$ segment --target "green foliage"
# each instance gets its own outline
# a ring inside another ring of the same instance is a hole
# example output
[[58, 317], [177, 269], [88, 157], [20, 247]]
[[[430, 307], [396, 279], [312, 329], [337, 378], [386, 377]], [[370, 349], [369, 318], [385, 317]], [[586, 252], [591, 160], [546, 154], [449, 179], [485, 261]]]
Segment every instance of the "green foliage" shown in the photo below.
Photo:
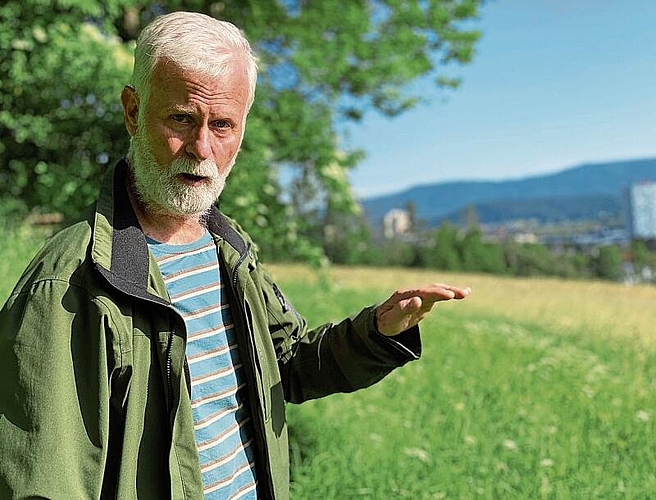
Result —
[[[355, 166], [362, 153], [342, 150], [339, 143], [344, 120], [358, 119], [370, 108], [393, 116], [416, 104], [418, 97], [407, 93], [407, 84], [422, 75], [434, 75], [438, 86], [452, 86], [458, 83], [439, 72], [445, 64], [470, 62], [479, 33], [466, 28], [464, 22], [477, 17], [480, 0], [355, 1], [338, 6], [330, 0], [307, 2], [249, 2], [242, 0], [172, 0], [151, 3], [137, 0], [8, 0], [0, 8], [0, 66], [3, 75], [0, 86], [0, 184], [9, 188], [0, 194], [4, 207], [8, 198], [19, 201], [23, 210], [58, 211], [71, 216], [95, 198], [103, 168], [126, 154], [127, 144], [119, 102], [120, 88], [130, 80], [132, 44], [143, 26], [159, 13], [181, 9], [199, 11], [233, 22], [244, 29], [260, 56], [261, 69], [256, 100], [238, 163], [221, 201], [223, 210], [238, 219], [251, 233], [265, 256], [321, 260], [321, 227], [328, 213], [356, 214], [356, 205], [348, 183], [348, 171]], [[279, 176], [283, 168], [293, 177], [287, 192]]]
[[596, 273], [598, 277], [611, 280], [619, 280], [623, 275], [621, 250], [617, 247], [613, 246], [605, 246], [598, 249], [598, 254], [594, 260]]
[[455, 227], [445, 222], [435, 234], [435, 243], [434, 247], [430, 248], [430, 258], [426, 260], [428, 265], [435, 268], [456, 271], [462, 267], [462, 261], [458, 250], [460, 246], [459, 241], [459, 230]]
[[463, 268], [476, 272], [503, 273], [506, 269], [503, 250], [499, 245], [483, 242], [481, 230], [475, 227], [468, 231], [461, 244], [461, 258]]
[[589, 259], [579, 252], [564, 255], [555, 253], [546, 246], [538, 244], [522, 244], [510, 241], [503, 245], [508, 273], [517, 276], [545, 276], [552, 275], [565, 277], [584, 276], [583, 272], [589, 264]]
[[656, 252], [650, 251], [646, 242], [642, 240], [633, 240], [630, 246], [629, 253], [636, 273], [641, 273], [645, 270], [656, 270]]
[[97, 192], [99, 175], [104, 165], [120, 157], [127, 145], [118, 98], [120, 90], [130, 71], [130, 58], [119, 40], [102, 32], [96, 24], [82, 21], [81, 17], [89, 12], [81, 9], [77, 15], [70, 14], [79, 7], [75, 2], [67, 2], [65, 7], [59, 3], [50, 8], [48, 2], [9, 2], [0, 8], [0, 57], [3, 77], [0, 83], [0, 100], [2, 107], [0, 114], [0, 183], [8, 189], [2, 193], [3, 198], [19, 199], [26, 208], [38, 208], [43, 211], [58, 211], [71, 216], [93, 200]]
[[331, 262], [337, 264], [353, 265], [366, 261], [371, 250], [370, 241], [370, 233], [365, 222], [360, 214], [352, 215], [346, 215], [337, 211], [330, 211], [325, 219], [323, 227], [323, 248], [327, 259]]
[[[618, 246], [606, 246], [587, 250], [574, 247], [552, 248], [538, 243], [519, 243], [512, 240], [502, 241], [486, 241], [477, 225], [465, 230], [445, 222], [438, 229], [431, 232], [409, 233], [400, 238], [376, 242], [365, 232], [357, 232], [358, 241], [350, 241], [349, 245], [366, 250], [357, 254], [349, 251], [345, 242], [338, 249], [332, 248], [327, 254], [331, 262], [380, 266], [399, 266], [503, 275], [522, 276], [554, 276], [566, 278], [597, 278], [620, 282], [624, 277], [624, 267], [622, 251]], [[650, 252], [644, 242], [633, 242], [630, 251], [636, 274], [644, 271], [648, 276], [656, 267], [656, 252]], [[348, 260], [341, 259], [339, 252], [350, 255]]]

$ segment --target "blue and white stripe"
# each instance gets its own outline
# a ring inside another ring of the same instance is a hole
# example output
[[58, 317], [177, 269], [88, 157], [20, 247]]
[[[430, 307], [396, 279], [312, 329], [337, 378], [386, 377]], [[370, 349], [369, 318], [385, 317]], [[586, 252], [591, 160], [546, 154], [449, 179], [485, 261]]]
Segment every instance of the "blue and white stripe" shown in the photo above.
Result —
[[191, 403], [194, 419], [195, 435], [204, 485], [205, 499], [256, 499], [254, 431], [246, 396], [244, 369], [241, 362], [231, 314], [222, 282], [215, 244], [207, 231], [203, 238], [190, 244], [172, 245], [149, 241], [149, 246], [160, 268], [172, 302], [184, 319], [187, 329], [187, 359], [191, 376]]

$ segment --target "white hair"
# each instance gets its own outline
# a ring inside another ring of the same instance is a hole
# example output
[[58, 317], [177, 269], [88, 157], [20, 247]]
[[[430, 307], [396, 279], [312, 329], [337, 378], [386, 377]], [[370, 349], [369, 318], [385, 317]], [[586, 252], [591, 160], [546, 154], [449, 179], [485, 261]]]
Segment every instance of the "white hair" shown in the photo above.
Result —
[[136, 42], [132, 83], [143, 102], [147, 101], [150, 89], [150, 81], [155, 67], [159, 61], [163, 59], [184, 70], [212, 77], [222, 77], [232, 71], [231, 61], [242, 59], [245, 64], [249, 85], [248, 109], [253, 104], [257, 75], [257, 59], [248, 41], [240, 30], [229, 22], [221, 21], [201, 13], [185, 12], [174, 12], [158, 17], [145, 27]]

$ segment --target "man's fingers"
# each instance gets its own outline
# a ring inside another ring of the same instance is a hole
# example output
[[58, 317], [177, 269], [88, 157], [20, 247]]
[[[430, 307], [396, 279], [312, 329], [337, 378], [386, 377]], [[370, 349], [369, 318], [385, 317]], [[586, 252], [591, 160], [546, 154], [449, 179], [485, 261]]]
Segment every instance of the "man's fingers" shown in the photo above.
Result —
[[471, 288], [469, 287], [462, 288], [448, 285], [443, 285], [445, 289], [451, 290], [454, 294], [454, 298], [457, 299], [462, 299], [466, 298], [470, 293], [471, 295]]
[[450, 291], [454, 294], [452, 298], [458, 299], [462, 299], [468, 296], [472, 292], [470, 287], [461, 288], [463, 287], [458, 287], [446, 284], [435, 284], [431, 286], [441, 288]]
[[414, 297], [418, 297], [423, 301], [434, 302], [455, 299], [462, 299], [466, 297], [471, 293], [470, 287], [462, 288], [444, 284], [434, 284], [426, 287], [401, 290], [397, 291], [393, 296], [393, 299], [400, 301]]
[[439, 283], [419, 288], [400, 290], [396, 292], [376, 309], [376, 322], [379, 332], [385, 335], [395, 335], [415, 325], [429, 313], [436, 302], [457, 299], [463, 299], [471, 293], [470, 287], [462, 288]]

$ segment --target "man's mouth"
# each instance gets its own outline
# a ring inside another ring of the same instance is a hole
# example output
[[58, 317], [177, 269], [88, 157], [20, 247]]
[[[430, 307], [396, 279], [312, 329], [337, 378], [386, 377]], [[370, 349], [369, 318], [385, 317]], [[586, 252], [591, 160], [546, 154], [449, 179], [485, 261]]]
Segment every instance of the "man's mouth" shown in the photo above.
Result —
[[204, 182], [208, 180], [209, 178], [205, 176], [200, 176], [189, 173], [180, 173], [179, 176], [185, 184], [193, 185], [197, 185]]

